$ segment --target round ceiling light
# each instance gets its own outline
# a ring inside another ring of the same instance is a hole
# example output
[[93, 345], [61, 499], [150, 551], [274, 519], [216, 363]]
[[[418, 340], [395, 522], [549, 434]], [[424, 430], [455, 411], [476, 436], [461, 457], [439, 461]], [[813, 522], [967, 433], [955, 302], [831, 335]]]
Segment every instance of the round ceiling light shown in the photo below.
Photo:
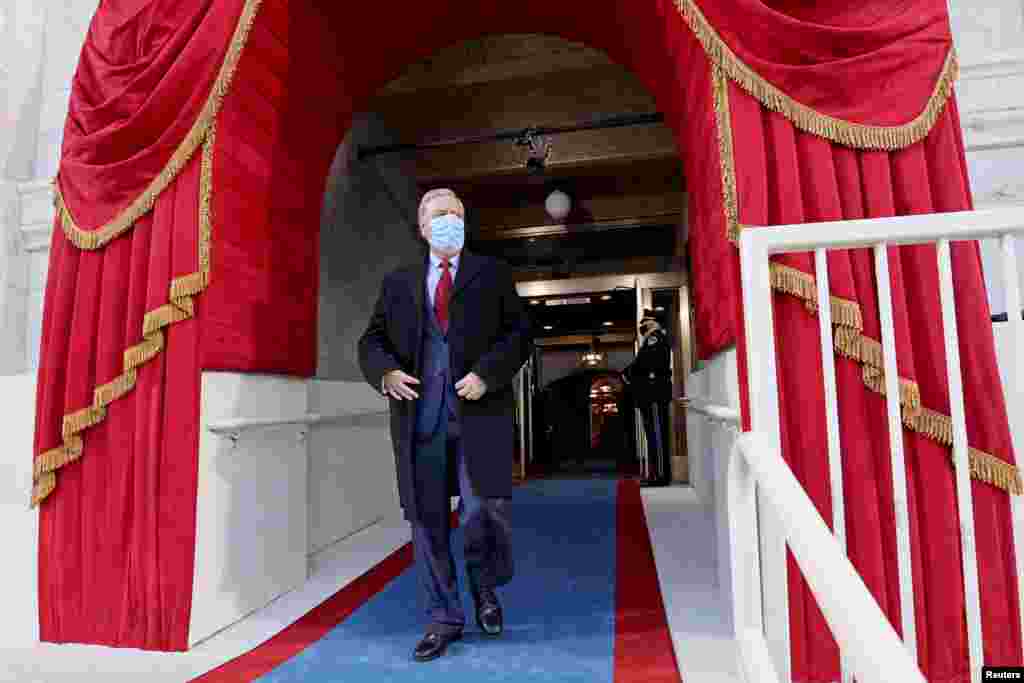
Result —
[[571, 207], [571, 200], [569, 196], [560, 190], [555, 190], [550, 193], [545, 201], [545, 208], [550, 217], [556, 221], [562, 221], [569, 215]]

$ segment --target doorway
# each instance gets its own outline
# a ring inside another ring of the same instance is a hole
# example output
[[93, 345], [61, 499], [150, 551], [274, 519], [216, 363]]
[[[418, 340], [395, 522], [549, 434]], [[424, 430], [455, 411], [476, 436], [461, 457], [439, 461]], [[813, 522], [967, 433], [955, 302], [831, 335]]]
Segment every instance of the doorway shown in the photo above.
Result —
[[[638, 349], [637, 324], [645, 308], [654, 309], [664, 317], [672, 346], [673, 396], [681, 396], [686, 377], [693, 365], [689, 289], [686, 272], [650, 273], [522, 282], [517, 287], [534, 323], [536, 351], [517, 381], [519, 414], [531, 416], [529, 428], [518, 428], [519, 449], [525, 456], [516, 469], [520, 476], [536, 477], [566, 472], [612, 472], [619, 476], [642, 476], [646, 474], [646, 440], [641, 420], [628, 388], [622, 386], [621, 371], [633, 360]], [[686, 453], [685, 416], [675, 407], [670, 424], [673, 482], [689, 483]]]

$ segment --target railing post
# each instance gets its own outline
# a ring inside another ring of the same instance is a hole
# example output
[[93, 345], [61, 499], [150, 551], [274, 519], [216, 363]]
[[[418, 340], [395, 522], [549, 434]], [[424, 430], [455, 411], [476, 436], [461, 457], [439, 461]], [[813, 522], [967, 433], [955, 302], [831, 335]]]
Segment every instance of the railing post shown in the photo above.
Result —
[[[1021, 351], [1024, 347], [1024, 320], [1021, 316], [1022, 307], [1015, 238], [1011, 233], [1001, 236], [1000, 244], [1002, 253], [1003, 275], [1009, 337], [1011, 353], [1006, 358], [999, 358], [999, 363], [1008, 365], [1004, 368], [1008, 382], [1005, 390], [1011, 439], [1017, 464], [1024, 453], [1024, 362], [1021, 358]], [[1021, 631], [1024, 635], [1024, 497], [1011, 495], [1011, 501], [1019, 595]]]
[[[838, 397], [833, 340], [831, 301], [827, 249], [822, 248], [815, 251], [815, 272], [817, 283], [819, 325], [824, 387], [832, 511], [832, 530], [844, 554], [847, 550], [845, 530], [845, 505], [843, 479], [843, 467], [839, 426]], [[849, 664], [840, 652], [841, 666], [841, 681], [848, 683], [852, 680]]]
[[[763, 434], [781, 451], [781, 438], [776, 350], [770, 277], [769, 251], [755, 240], [757, 230], [748, 230], [741, 233], [740, 245], [744, 325], [748, 360], [748, 382], [752, 430]], [[789, 682], [791, 678], [787, 560], [786, 544], [781, 523], [773, 509], [758, 495], [758, 514], [760, 538], [761, 578], [765, 634], [774, 663], [782, 681]]]
[[975, 531], [962, 377], [961, 370], [956, 309], [949, 239], [938, 240], [937, 250], [946, 362], [953, 435], [953, 452], [956, 481], [957, 505], [960, 523], [961, 549], [969, 654], [970, 676], [972, 683], [980, 683], [983, 652]]
[[732, 449], [727, 471], [728, 518], [733, 596], [733, 619], [736, 642], [740, 652], [739, 658], [745, 681], [752, 683], [769, 678], [773, 683], [780, 680], [764, 646], [764, 626], [761, 610], [762, 599], [759, 552], [756, 480], [745, 456], [743, 445], [738, 439]]
[[888, 245], [883, 242], [874, 246], [878, 302], [882, 336], [884, 376], [890, 441], [890, 448], [897, 547], [897, 556], [902, 634], [904, 644], [917, 662], [915, 607], [912, 572], [912, 556], [902, 421], [900, 402], [901, 397], [895, 341], [895, 328], [888, 257]]

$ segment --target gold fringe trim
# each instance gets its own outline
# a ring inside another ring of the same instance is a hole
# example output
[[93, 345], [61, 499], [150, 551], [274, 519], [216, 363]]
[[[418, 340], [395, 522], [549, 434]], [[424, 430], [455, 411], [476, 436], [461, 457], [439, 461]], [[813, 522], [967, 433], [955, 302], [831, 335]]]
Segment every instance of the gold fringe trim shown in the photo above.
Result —
[[[817, 284], [813, 276], [797, 269], [777, 262], [770, 262], [769, 267], [772, 288], [799, 298], [803, 300], [806, 308], [812, 313], [816, 313], [818, 309], [818, 303]], [[833, 324], [839, 326], [860, 330], [864, 327], [860, 308], [856, 303], [833, 295], [830, 299], [830, 306]]]
[[158, 196], [168, 187], [207, 138], [210, 133], [233, 78], [262, 0], [246, 0], [226, 55], [210, 93], [197, 119], [166, 165], [146, 189], [125, 209], [103, 226], [93, 230], [85, 230], [79, 227], [65, 203], [57, 178], [53, 180], [54, 192], [54, 201], [64, 234], [72, 244], [83, 250], [98, 249], [131, 228], [139, 218], [151, 211]]
[[831, 310], [832, 322], [834, 326], [838, 326], [859, 331], [863, 329], [863, 321], [860, 307], [855, 302], [832, 295], [831, 297]]
[[792, 267], [775, 262], [769, 263], [771, 285], [773, 289], [789, 294], [803, 300], [806, 308], [812, 312], [817, 312], [817, 290], [815, 280], [812, 276]]
[[914, 420], [913, 430], [923, 434], [934, 440], [939, 442], [947, 446], [952, 446], [953, 439], [952, 434], [952, 421], [950, 417], [923, 407], [919, 414]]
[[727, 238], [734, 244], [738, 242], [740, 231], [738, 212], [737, 185], [734, 158], [734, 151], [731, 124], [731, 117], [728, 94], [728, 81], [724, 72], [717, 64], [712, 64], [713, 103], [716, 116], [720, 159]]
[[[898, 381], [899, 395], [899, 402], [904, 420], [906, 422], [920, 413], [921, 403], [919, 387], [915, 382], [900, 377]], [[887, 395], [886, 381], [884, 370], [869, 365], [865, 363], [862, 368], [862, 379], [864, 384], [873, 391], [883, 396]]]
[[953, 90], [953, 85], [958, 76], [959, 68], [954, 47], [951, 43], [943, 68], [925, 108], [914, 120], [899, 126], [870, 126], [835, 118], [817, 111], [793, 99], [756, 73], [739, 59], [704, 16], [694, 0], [675, 0], [676, 7], [701, 44], [710, 61], [747, 92], [768, 108], [781, 114], [801, 130], [846, 146], [863, 149], [896, 150], [915, 144], [927, 136], [942, 112]]
[[[862, 364], [862, 380], [866, 387], [882, 396], [886, 395], [885, 378], [882, 344], [862, 334], [863, 323], [861, 310], [856, 302], [832, 296], [834, 350], [839, 355]], [[905, 427], [951, 449], [953, 442], [951, 417], [925, 407], [921, 404], [920, 389], [915, 381], [899, 377], [901, 416]], [[1016, 495], [1024, 494], [1024, 488], [1018, 467], [1006, 462], [997, 456], [969, 446], [968, 451], [971, 477]], [[776, 262], [770, 262], [771, 285], [774, 290], [801, 298], [812, 313], [817, 311], [817, 290], [814, 276]]]
[[112, 380], [94, 388], [93, 405], [64, 415], [62, 427], [63, 444], [40, 454], [34, 460], [34, 481], [30, 506], [34, 507], [51, 494], [56, 486], [56, 470], [81, 457], [83, 446], [81, 432], [105, 419], [107, 406], [128, 393], [136, 385], [138, 368], [158, 355], [165, 345], [163, 328], [195, 316], [194, 297], [204, 290], [210, 279], [210, 243], [212, 236], [211, 198], [212, 192], [212, 167], [216, 128], [212, 125], [204, 138], [201, 162], [198, 207], [199, 234], [198, 253], [199, 270], [173, 280], [169, 288], [169, 302], [145, 314], [143, 322], [142, 341], [126, 350], [123, 355], [123, 372]]

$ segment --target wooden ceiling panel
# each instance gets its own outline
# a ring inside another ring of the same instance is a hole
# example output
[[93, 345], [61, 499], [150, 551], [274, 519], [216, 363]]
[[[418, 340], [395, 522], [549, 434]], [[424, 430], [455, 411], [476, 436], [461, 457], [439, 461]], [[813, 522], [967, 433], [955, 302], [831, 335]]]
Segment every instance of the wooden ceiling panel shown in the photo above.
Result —
[[587, 69], [493, 82], [464, 85], [449, 84], [437, 89], [376, 97], [370, 106], [403, 143], [412, 143], [510, 129], [549, 126], [566, 126], [614, 115], [656, 113], [656, 101], [631, 72], [615, 64]]
[[681, 164], [677, 156], [633, 160], [622, 163], [610, 162], [593, 167], [561, 168], [550, 168], [542, 175], [511, 174], [475, 178], [471, 181], [437, 178], [430, 183], [419, 185], [420, 192], [442, 185], [455, 191], [471, 210], [485, 207], [498, 209], [526, 204], [542, 205], [550, 192], [557, 187], [568, 193], [576, 201], [604, 195], [618, 195], [664, 193], [676, 194], [684, 191]]
[[503, 34], [462, 42], [444, 49], [419, 62], [409, 65], [402, 75], [391, 82], [382, 90], [383, 95], [443, 87], [449, 85], [463, 85], [533, 76], [571, 69], [585, 68], [613, 63], [604, 52], [579, 43], [570, 42], [556, 36], [541, 34]]

